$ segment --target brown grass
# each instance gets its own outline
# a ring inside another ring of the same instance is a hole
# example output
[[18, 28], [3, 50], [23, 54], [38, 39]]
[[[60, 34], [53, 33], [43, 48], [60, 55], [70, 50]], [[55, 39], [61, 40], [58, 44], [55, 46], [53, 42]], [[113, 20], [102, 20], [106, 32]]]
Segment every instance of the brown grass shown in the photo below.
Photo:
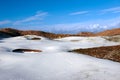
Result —
[[76, 52], [82, 54], [88, 55], [98, 58], [106, 59], [118, 62], [120, 62], [120, 45], [116, 45], [118, 46], [109, 46], [103, 47], [105, 46], [101, 47], [90, 48], [84, 49], [80, 49], [72, 50], [72, 52]]
[[13, 52], [17, 52], [21, 53], [28, 52], [43, 52], [41, 50], [29, 49], [15, 49], [11, 51]]
[[57, 34], [48, 32], [40, 31], [29, 30], [25, 31], [15, 29], [9, 28], [3, 28], [5, 29], [0, 29], [0, 33], [1, 32], [5, 34], [7, 34], [13, 37], [18, 36], [30, 35], [34, 35], [46, 37], [50, 39], [60, 38], [72, 36], [81, 36], [85, 37], [96, 36], [109, 36], [120, 35], [120, 28], [109, 30], [108, 30], [101, 32], [94, 34], [96, 33], [87, 32], [83, 32], [76, 34]]
[[35, 38], [30, 39], [33, 40], [41, 40], [41, 38], [33, 37]]
[[86, 37], [91, 35], [93, 34], [88, 32], [84, 32], [77, 34], [58, 34], [52, 33], [41, 31], [28, 30], [26, 31], [19, 30], [10, 28], [3, 28], [5, 29], [0, 29], [0, 32], [4, 32], [4, 33], [8, 34], [13, 37], [18, 36], [30, 35], [34, 35], [41, 36], [51, 39], [60, 38], [72, 36], [86, 36]]
[[107, 30], [94, 34], [97, 36], [109, 36], [120, 35], [120, 28], [114, 28], [116, 29]]

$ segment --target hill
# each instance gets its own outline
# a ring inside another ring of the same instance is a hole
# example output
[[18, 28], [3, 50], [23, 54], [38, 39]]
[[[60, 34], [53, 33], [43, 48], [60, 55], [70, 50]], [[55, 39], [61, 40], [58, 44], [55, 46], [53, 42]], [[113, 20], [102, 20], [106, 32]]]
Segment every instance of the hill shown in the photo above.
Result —
[[109, 36], [120, 35], [120, 28], [116, 28], [116, 29], [107, 30], [102, 32], [96, 33], [96, 36]]
[[97, 33], [85, 32], [81, 32], [77, 34], [58, 34], [47, 32], [42, 31], [28, 30], [24, 31], [26, 30], [20, 30], [9, 28], [3, 28], [5, 29], [0, 29], [0, 35], [4, 37], [12, 37], [19, 36], [30, 35], [34, 35], [46, 37], [50, 39], [59, 38], [67, 37], [72, 36], [82, 36], [86, 37], [93, 36], [109, 36], [120, 35], [120, 28], [112, 29], [113, 30], [108, 30], [101, 32]]

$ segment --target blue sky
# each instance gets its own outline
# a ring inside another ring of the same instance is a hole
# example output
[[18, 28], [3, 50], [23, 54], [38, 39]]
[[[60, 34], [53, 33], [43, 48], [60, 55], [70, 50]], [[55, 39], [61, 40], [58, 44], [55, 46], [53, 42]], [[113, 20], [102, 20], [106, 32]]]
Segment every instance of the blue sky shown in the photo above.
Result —
[[40, 30], [58, 33], [76, 33], [82, 31], [98, 32], [103, 30], [120, 27], [120, 0], [0, 0], [0, 28], [9, 27], [20, 29], [29, 29]]

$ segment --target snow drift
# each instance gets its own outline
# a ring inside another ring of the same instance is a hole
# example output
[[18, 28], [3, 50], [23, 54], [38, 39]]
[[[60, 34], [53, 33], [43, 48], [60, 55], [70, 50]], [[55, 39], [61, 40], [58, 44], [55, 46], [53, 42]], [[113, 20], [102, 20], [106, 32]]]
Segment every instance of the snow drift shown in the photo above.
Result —
[[[109, 60], [105, 60], [92, 57], [85, 55], [79, 54], [75, 54], [73, 51], [72, 53], [68, 52], [69, 50], [81, 48], [90, 48], [94, 47], [105, 46], [117, 45], [120, 43], [116, 42], [108, 41], [105, 39], [101, 37], [68, 37], [64, 38], [56, 39], [51, 40], [40, 36], [36, 36], [42, 39], [40, 40], [29, 40], [25, 37], [23, 36], [19, 36], [21, 37], [15, 37], [7, 38], [0, 40], [0, 80], [119, 80], [120, 78], [120, 63], [114, 62]], [[43, 51], [39, 53], [41, 54], [37, 54], [33, 52], [33, 54], [25, 53], [15, 53], [11, 51], [17, 48], [32, 49], [36, 49], [41, 50]], [[70, 41], [72, 40], [78, 40], [76, 41]], [[33, 37], [32, 35], [28, 37]]]

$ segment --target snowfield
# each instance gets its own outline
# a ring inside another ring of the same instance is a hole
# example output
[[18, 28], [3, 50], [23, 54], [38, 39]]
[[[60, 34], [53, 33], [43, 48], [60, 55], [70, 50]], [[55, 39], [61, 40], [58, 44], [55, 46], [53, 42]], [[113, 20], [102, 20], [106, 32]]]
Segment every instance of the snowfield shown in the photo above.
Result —
[[[50, 40], [46, 38], [38, 36], [35, 36], [41, 38], [41, 40], [28, 40], [33, 37], [35, 37], [32, 35], [28, 35], [30, 36], [24, 37], [24, 36], [8, 38], [0, 40], [0, 80], [120, 80], [120, 63], [115, 62], [108, 60], [100, 59], [85, 55], [81, 54], [77, 54], [72, 52], [68, 52], [69, 50], [81, 48], [87, 48], [103, 46], [107, 46], [116, 45], [120, 44], [120, 43], [111, 42], [106, 40], [101, 37], [69, 37], [58, 39]], [[42, 50], [42, 52], [38, 53], [31, 52], [23, 53], [16, 53], [11, 51], [18, 48], [22, 48], [35, 49]]]

